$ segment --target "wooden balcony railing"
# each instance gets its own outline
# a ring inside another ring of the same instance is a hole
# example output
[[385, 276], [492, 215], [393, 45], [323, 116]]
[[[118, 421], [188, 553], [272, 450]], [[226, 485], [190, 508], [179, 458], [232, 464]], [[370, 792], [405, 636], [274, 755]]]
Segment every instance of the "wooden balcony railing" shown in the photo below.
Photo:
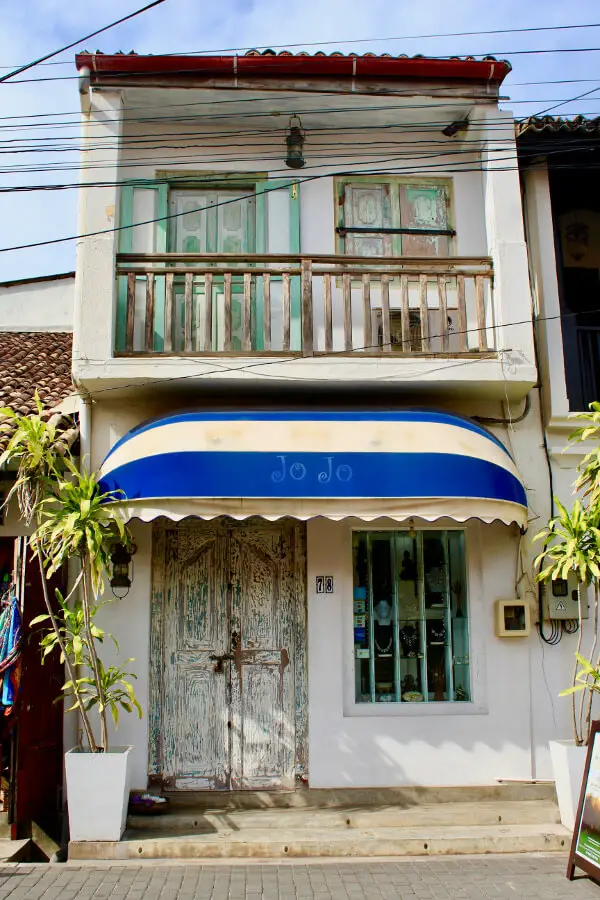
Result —
[[117, 260], [118, 309], [116, 355], [311, 355], [337, 353], [358, 355], [421, 354], [457, 355], [495, 350], [495, 338], [491, 259], [485, 258], [359, 258], [336, 256], [245, 255], [156, 253], [152, 254], [121, 254]]

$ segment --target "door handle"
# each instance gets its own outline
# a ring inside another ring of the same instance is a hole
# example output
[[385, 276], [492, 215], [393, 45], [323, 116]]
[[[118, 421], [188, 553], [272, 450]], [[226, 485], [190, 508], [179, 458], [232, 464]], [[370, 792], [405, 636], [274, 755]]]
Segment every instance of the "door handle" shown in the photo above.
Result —
[[215, 665], [213, 667], [213, 671], [218, 674], [222, 674], [224, 670], [223, 665], [224, 661], [230, 661], [234, 660], [234, 656], [230, 654], [214, 655], [214, 654], [209, 656], [210, 660], [215, 662]]

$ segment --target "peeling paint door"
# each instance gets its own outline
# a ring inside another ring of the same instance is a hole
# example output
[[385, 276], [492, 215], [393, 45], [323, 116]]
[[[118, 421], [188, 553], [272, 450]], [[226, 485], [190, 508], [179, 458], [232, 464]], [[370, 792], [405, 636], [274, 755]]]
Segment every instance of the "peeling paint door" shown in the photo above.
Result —
[[225, 577], [226, 543], [220, 529], [214, 527], [201, 530], [174, 530], [168, 533], [166, 550], [165, 657], [163, 760], [165, 781], [173, 789], [229, 788], [228, 686], [225, 677], [215, 674], [215, 656], [226, 654], [229, 646], [228, 610], [230, 593]]
[[164, 583], [162, 587], [164, 680], [162, 689], [155, 684], [153, 705], [160, 707], [161, 759], [157, 762], [165, 787], [176, 790], [293, 788], [304, 741], [298, 733], [298, 673], [296, 665], [298, 639], [304, 637], [304, 593], [303, 552], [297, 553], [299, 529], [297, 522], [254, 525], [217, 522], [203, 525], [166, 528], [164, 533]]
[[293, 788], [294, 784], [295, 732], [294, 660], [291, 651], [294, 640], [294, 623], [296, 610], [293, 560], [294, 550], [292, 529], [277, 526], [263, 529], [241, 528], [232, 532], [230, 552], [233, 590], [231, 619], [235, 661], [231, 667], [231, 705], [232, 715], [231, 748], [231, 784], [233, 789]]

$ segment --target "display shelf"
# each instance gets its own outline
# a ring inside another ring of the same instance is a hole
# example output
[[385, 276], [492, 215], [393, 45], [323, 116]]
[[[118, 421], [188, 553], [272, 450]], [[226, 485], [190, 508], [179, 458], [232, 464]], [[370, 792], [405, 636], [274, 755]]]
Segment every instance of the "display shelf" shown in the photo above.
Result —
[[[464, 536], [462, 532], [432, 530], [410, 535], [409, 531], [356, 533], [353, 544], [355, 579], [354, 586], [356, 700], [360, 702], [392, 703], [411, 702], [468, 701], [470, 697], [469, 621], [464, 566]], [[418, 576], [402, 577], [407, 571], [418, 572]]]

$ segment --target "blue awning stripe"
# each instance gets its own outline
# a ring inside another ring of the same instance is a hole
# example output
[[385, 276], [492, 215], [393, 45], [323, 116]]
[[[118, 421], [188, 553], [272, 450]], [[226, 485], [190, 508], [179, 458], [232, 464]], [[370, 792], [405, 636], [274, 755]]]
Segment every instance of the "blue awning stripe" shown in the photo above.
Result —
[[414, 514], [418, 516], [418, 500], [440, 499], [436, 508], [448, 516], [452, 498], [456, 498], [457, 519], [469, 514], [468, 501], [481, 519], [526, 522], [526, 493], [516, 467], [504, 444], [475, 422], [452, 414], [433, 410], [405, 410], [401, 411], [265, 412], [187, 412], [159, 418], [134, 428], [114, 445], [101, 467], [101, 487], [125, 502], [157, 508], [156, 501], [166, 501], [204, 500], [207, 513], [215, 508], [214, 500], [266, 500], [262, 507], [253, 503], [252, 509], [264, 508], [266, 516], [278, 510], [286, 497], [290, 499], [290, 515], [294, 503], [302, 500], [331, 501], [380, 499], [402, 503], [386, 505], [401, 514], [407, 500], [414, 501]]
[[122, 491], [129, 500], [194, 497], [273, 497], [314, 498], [431, 497], [458, 498], [473, 497], [507, 501], [526, 505], [525, 491], [519, 480], [508, 471], [485, 460], [446, 454], [345, 453], [326, 456], [320, 453], [277, 454], [273, 453], [175, 452], [147, 457], [127, 464], [107, 474], [102, 481], [103, 491]]

